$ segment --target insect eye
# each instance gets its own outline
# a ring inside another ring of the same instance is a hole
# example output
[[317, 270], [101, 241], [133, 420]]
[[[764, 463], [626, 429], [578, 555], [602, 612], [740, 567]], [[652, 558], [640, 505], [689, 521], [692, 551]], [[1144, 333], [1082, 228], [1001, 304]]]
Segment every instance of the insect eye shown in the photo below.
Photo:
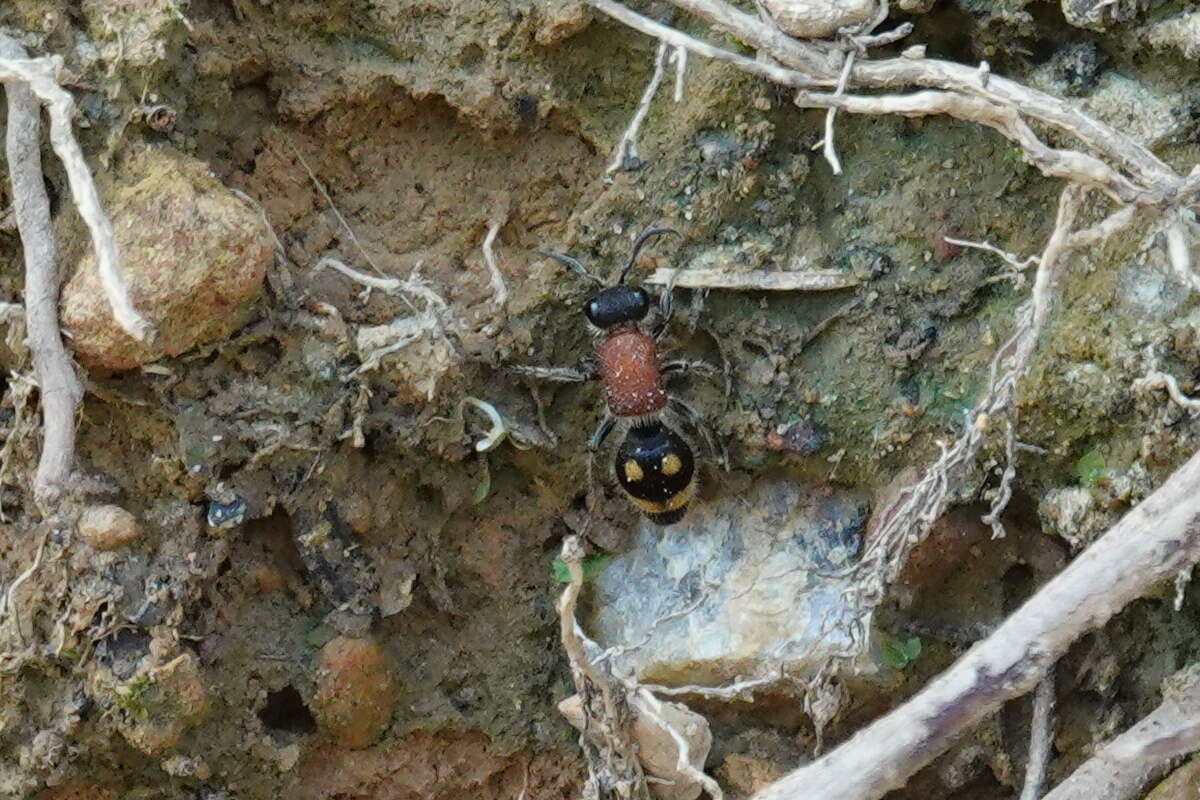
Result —
[[649, 296], [645, 289], [637, 286], [635, 290], [636, 302], [636, 306], [639, 313], [639, 318], [643, 317], [649, 312], [650, 300]]
[[590, 322], [595, 325], [600, 326], [598, 319], [601, 311], [599, 303], [596, 299], [590, 299], [583, 304], [583, 312]]

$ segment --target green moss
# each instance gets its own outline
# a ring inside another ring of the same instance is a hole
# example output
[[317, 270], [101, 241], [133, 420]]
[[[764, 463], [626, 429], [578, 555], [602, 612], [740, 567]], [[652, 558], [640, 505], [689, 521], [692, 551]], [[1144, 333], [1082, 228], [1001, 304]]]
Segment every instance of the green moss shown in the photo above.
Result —
[[148, 675], [143, 674], [116, 689], [116, 703], [120, 709], [131, 716], [141, 719], [146, 719], [150, 712], [147, 696], [154, 682]]
[[1094, 486], [1103, 476], [1107, 470], [1108, 466], [1105, 456], [1097, 450], [1090, 450], [1077, 460], [1074, 467], [1074, 472], [1081, 486], [1088, 487]]

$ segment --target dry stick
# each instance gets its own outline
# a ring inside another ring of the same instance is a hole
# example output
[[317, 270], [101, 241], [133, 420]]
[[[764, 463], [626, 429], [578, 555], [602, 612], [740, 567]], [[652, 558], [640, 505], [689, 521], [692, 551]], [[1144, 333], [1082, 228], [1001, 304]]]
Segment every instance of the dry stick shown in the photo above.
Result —
[[723, 269], [660, 268], [646, 279], [646, 283], [654, 285], [672, 285], [679, 288], [700, 289], [721, 289], [766, 291], [829, 291], [850, 288], [862, 283], [852, 272], [841, 270], [768, 271], [760, 270], [733, 272]]
[[1027, 760], [1026, 774], [1020, 800], [1040, 800], [1045, 783], [1053, 738], [1054, 719], [1053, 714], [1055, 701], [1054, 670], [1052, 665], [1038, 685], [1035, 695], [1033, 712], [1031, 722], [1031, 735]]
[[[102, 207], [89, 169], [72, 131], [74, 104], [72, 96], [57, 83], [56, 76], [61, 66], [61, 57], [30, 59], [0, 58], [0, 83], [24, 82], [46, 106], [50, 120], [50, 139], [52, 147], [64, 165], [76, 207], [90, 231], [96, 253], [98, 275], [116, 320], [129, 335], [140, 341], [153, 337], [154, 329], [134, 308], [128, 296], [121, 275], [117, 248], [111, 224]], [[3, 37], [12, 45], [16, 44], [10, 37]]]
[[946, 749], [952, 739], [1007, 701], [1032, 689], [1052, 663], [1081, 635], [1100, 626], [1129, 603], [1200, 558], [1200, 497], [1194, 488], [1200, 480], [1200, 452], [1187, 461], [1154, 492], [1017, 610], [994, 632], [902, 706], [884, 716], [821, 759], [795, 771], [755, 795], [754, 800], [792, 800], [799, 797], [826, 800], [873, 800], [904, 785], [906, 779]]
[[[1200, 684], [1194, 667], [1184, 671], [1182, 681], [1179, 675], [1173, 676], [1164, 689], [1164, 700], [1157, 709], [1104, 746], [1042, 800], [1129, 800], [1140, 797], [1146, 786], [1167, 769], [1175, 758], [1200, 748]], [[1175, 681], [1182, 685], [1171, 686]]]
[[[8, 114], [6, 137], [6, 148], [15, 214], [23, 248], [25, 267], [25, 300], [27, 335], [40, 393], [43, 421], [43, 445], [34, 481], [34, 495], [40, 504], [49, 504], [69, 481], [74, 465], [75, 443], [75, 415], [84, 392], [62, 341], [58, 320], [59, 280], [48, 198], [45, 189], [40, 153], [40, 107], [32, 91], [20, 81], [6, 84]], [[10, 38], [0, 33], [0, 58], [25, 58], [24, 48]]]

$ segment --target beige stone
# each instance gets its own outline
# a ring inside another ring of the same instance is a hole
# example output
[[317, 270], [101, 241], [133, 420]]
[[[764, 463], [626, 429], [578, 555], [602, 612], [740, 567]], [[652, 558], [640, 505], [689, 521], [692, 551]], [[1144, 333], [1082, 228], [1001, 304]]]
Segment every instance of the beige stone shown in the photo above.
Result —
[[771, 761], [747, 754], [729, 754], [715, 773], [728, 790], [738, 797], [749, 797], [779, 779], [787, 771], [784, 767]]
[[137, 155], [123, 170], [103, 199], [113, 224], [126, 285], [135, 308], [159, 329], [153, 342], [136, 342], [116, 324], [100, 284], [93, 252], [87, 249], [62, 293], [61, 314], [76, 356], [85, 367], [126, 370], [163, 357], [179, 355], [204, 342], [225, 337], [246, 322], [250, 304], [259, 296], [266, 272], [273, 259], [273, 241], [259, 211], [224, 187], [199, 161], [170, 150], [149, 149]]
[[135, 540], [140, 534], [140, 526], [137, 520], [131, 513], [116, 505], [89, 506], [81, 515], [78, 525], [78, 532], [90, 546], [99, 550], [111, 550]]

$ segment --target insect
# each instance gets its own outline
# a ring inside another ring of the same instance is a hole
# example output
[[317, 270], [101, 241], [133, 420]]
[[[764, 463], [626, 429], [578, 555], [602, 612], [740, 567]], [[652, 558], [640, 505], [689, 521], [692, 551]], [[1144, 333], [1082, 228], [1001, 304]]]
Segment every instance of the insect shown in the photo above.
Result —
[[672, 315], [671, 286], [666, 287], [660, 298], [658, 318], [651, 320], [652, 299], [645, 288], [625, 283], [643, 247], [653, 238], [667, 234], [682, 235], [670, 228], [649, 228], [638, 237], [614, 285], [608, 285], [568, 254], [538, 251], [599, 286], [599, 291], [585, 302], [582, 311], [595, 332], [595, 359], [582, 370], [522, 368], [523, 373], [558, 381], [601, 380], [607, 409], [588, 446], [588, 486], [592, 489], [594, 457], [610, 434], [618, 427], [623, 435], [614, 455], [614, 471], [618, 483], [641, 512], [653, 523], [665, 526], [681, 521], [695, 495], [699, 468], [692, 445], [676, 423], [683, 422], [698, 430], [712, 450], [714, 438], [698, 413], [666, 390], [667, 375], [688, 371], [717, 372], [710, 364], [688, 360], [661, 361], [659, 346]]

